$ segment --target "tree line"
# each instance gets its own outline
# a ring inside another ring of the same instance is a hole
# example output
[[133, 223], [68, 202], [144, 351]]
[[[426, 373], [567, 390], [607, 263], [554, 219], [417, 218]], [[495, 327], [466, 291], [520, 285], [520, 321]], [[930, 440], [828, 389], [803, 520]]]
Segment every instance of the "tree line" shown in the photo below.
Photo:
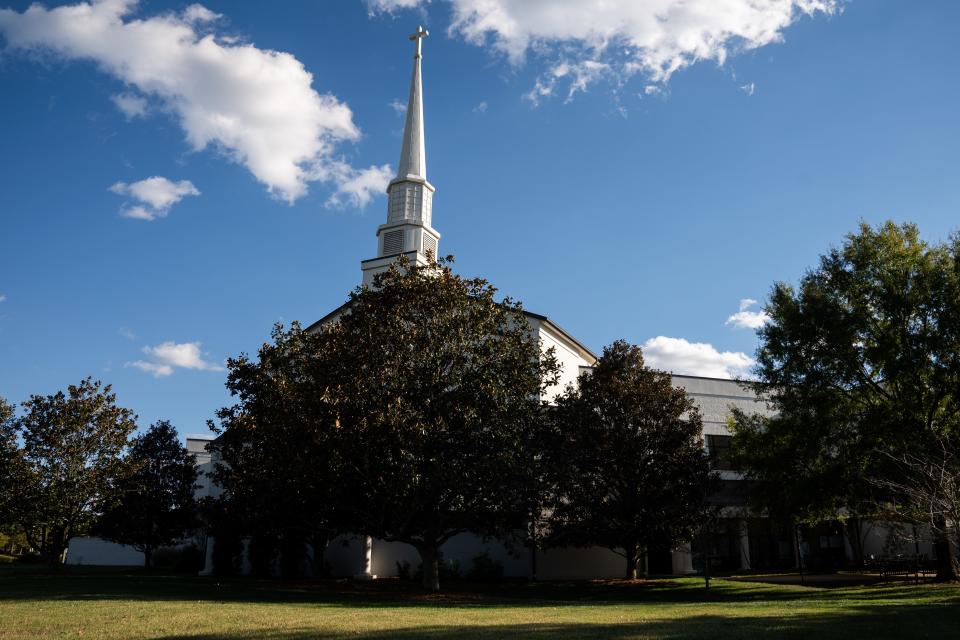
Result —
[[230, 359], [227, 385], [238, 401], [219, 412], [214, 446], [219, 462], [213, 477], [223, 491], [213, 529], [219, 545], [238, 550], [240, 537], [249, 537], [254, 571], [266, 571], [273, 558], [301, 560], [310, 544], [319, 573], [328, 541], [341, 534], [359, 534], [412, 545], [422, 558], [424, 588], [439, 589], [440, 549], [452, 537], [467, 532], [532, 547], [554, 544], [609, 547], [624, 555], [627, 577], [636, 577], [643, 551], [653, 545], [671, 546], [690, 539], [705, 510], [713, 479], [703, 447], [701, 414], [683, 390], [673, 388], [670, 375], [645, 366], [640, 348], [618, 341], [606, 348], [593, 369], [550, 404], [545, 399], [558, 377], [559, 365], [553, 351], [543, 351], [518, 302], [497, 299], [495, 290], [486, 280], [461, 278], [443, 261], [426, 266], [403, 263], [376, 277], [373, 287], [354, 290], [338, 317], [311, 330], [278, 326], [256, 356]]
[[[411, 544], [421, 555], [425, 588], [439, 589], [440, 548], [464, 531], [533, 549], [567, 545], [608, 547], [624, 555], [626, 577], [636, 577], [643, 551], [685, 543], [711, 521], [716, 478], [703, 446], [702, 419], [692, 399], [664, 373], [645, 366], [640, 348], [620, 340], [606, 347], [593, 368], [551, 399], [560, 367], [552, 351], [543, 351], [518, 302], [499, 299], [489, 282], [457, 276], [445, 260], [426, 266], [403, 263], [378, 276], [373, 287], [355, 289], [335, 319], [309, 329], [277, 326], [255, 355], [230, 359], [227, 387], [237, 400], [212, 420], [218, 462], [212, 475], [223, 494], [203, 508], [203, 523], [216, 538], [215, 561], [229, 571], [245, 541], [253, 569], [299, 573], [311, 547], [315, 573], [322, 572], [324, 548], [339, 534], [355, 534]], [[752, 512], [789, 524], [842, 520], [858, 562], [863, 562], [863, 523], [872, 519], [920, 524], [935, 537], [939, 577], [955, 580], [960, 508], [960, 239], [927, 243], [913, 224], [862, 225], [794, 284], [775, 283], [765, 309], [770, 321], [760, 328], [754, 378], [742, 381], [773, 409], [768, 416], [733, 410], [731, 460], [749, 482]], [[190, 459], [166, 422], [133, 439], [135, 415], [117, 406], [110, 388], [89, 379], [51, 396], [31, 396], [18, 417], [8, 404], [0, 402], [0, 524], [18, 526], [52, 563], [61, 559], [70, 537], [92, 530], [150, 552], [196, 522]]]
[[0, 527], [17, 534], [51, 566], [59, 566], [64, 560], [71, 537], [92, 534], [123, 544], [129, 544], [144, 554], [146, 567], [150, 567], [153, 551], [176, 542], [198, 524], [194, 490], [197, 479], [196, 462], [179, 441], [175, 429], [167, 421], [159, 421], [135, 438], [136, 417], [131, 410], [118, 406], [110, 386], [89, 378], [49, 396], [34, 395], [22, 403], [23, 413], [17, 417], [12, 406], [0, 397]]

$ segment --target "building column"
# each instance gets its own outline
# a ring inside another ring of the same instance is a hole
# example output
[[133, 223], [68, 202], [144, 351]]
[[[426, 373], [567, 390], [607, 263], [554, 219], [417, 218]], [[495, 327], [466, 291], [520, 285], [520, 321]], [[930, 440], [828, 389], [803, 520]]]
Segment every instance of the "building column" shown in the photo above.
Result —
[[748, 521], [745, 519], [738, 520], [739, 547], [740, 551], [740, 570], [751, 570], [751, 565], [749, 536]]
[[377, 576], [373, 574], [372, 563], [373, 537], [367, 536], [364, 542], [364, 563], [363, 570], [358, 574], [354, 576], [355, 579], [362, 580], [371, 580], [376, 578]]
[[689, 575], [697, 573], [693, 567], [691, 543], [686, 543], [672, 552], [673, 572], [676, 575]]
[[214, 570], [213, 561], [213, 553], [216, 542], [214, 536], [207, 536], [205, 544], [205, 561], [204, 568], [199, 573], [200, 576], [208, 576], [213, 575]]

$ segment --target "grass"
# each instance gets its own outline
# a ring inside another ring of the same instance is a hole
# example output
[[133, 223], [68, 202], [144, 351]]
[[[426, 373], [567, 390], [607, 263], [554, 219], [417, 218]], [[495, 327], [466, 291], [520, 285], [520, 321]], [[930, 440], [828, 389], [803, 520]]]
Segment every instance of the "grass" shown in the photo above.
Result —
[[642, 582], [507, 584], [495, 586], [452, 584], [444, 594], [428, 596], [409, 584], [393, 580], [358, 585], [347, 581], [288, 582], [245, 579], [224, 580], [152, 574], [131, 570], [68, 570], [61, 574], [45, 574], [41, 570], [7, 565], [0, 568], [0, 639], [53, 638], [109, 638], [279, 640], [358, 638], [372, 640], [425, 638], [431, 640], [470, 638], [696, 638], [852, 638], [957, 637], [960, 632], [960, 587], [950, 585], [887, 583], [826, 588], [717, 579], [708, 595], [700, 579], [687, 578]]

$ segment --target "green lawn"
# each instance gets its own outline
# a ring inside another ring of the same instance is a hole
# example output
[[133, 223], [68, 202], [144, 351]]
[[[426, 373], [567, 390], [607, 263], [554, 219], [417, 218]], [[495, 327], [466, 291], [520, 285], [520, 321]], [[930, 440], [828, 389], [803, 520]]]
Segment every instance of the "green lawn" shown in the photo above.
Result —
[[629, 583], [547, 584], [509, 584], [490, 588], [451, 583], [446, 593], [436, 596], [422, 594], [412, 585], [391, 581], [355, 585], [348, 581], [286, 582], [243, 579], [225, 580], [145, 574], [139, 571], [77, 570], [46, 576], [34, 569], [6, 565], [0, 568], [0, 639], [53, 638], [211, 638], [289, 640], [312, 638], [414, 639], [493, 638], [711, 638], [827, 638], [960, 637], [960, 587], [896, 583], [828, 588], [717, 580], [708, 596], [700, 579], [683, 579]]

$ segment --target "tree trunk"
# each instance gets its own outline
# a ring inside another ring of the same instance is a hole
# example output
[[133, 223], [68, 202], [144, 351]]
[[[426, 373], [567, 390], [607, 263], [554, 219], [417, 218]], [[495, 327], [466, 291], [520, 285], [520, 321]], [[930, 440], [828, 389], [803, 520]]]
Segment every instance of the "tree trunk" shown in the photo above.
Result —
[[148, 570], [152, 568], [152, 557], [153, 551], [152, 547], [146, 546], [143, 551], [144, 557], [144, 568]]
[[325, 551], [329, 544], [329, 536], [320, 534], [316, 534], [312, 539], [311, 544], [313, 548], [313, 559], [312, 570], [314, 578], [327, 576], [325, 557]]
[[955, 555], [953, 551], [953, 546], [950, 541], [946, 522], [944, 518], [938, 518], [935, 523], [935, 547], [937, 558], [937, 572], [936, 581], [941, 582], [957, 581], [958, 578]]
[[864, 564], [864, 560], [862, 534], [862, 520], [858, 517], [852, 517], [847, 520], [846, 525], [846, 529], [847, 537], [850, 543], [853, 556], [853, 561], [856, 567], [861, 568]]
[[625, 545], [626, 567], [625, 579], [630, 580], [636, 580], [638, 577], [638, 571], [639, 551], [637, 545]]
[[425, 589], [432, 592], [437, 592], [440, 590], [439, 581], [439, 551], [437, 545], [433, 544], [423, 544], [418, 550], [421, 556], [423, 573], [422, 584]]
[[43, 543], [42, 552], [46, 557], [48, 565], [51, 569], [59, 570], [64, 562], [68, 544], [65, 533], [62, 529], [55, 528], [49, 532], [49, 536]]

